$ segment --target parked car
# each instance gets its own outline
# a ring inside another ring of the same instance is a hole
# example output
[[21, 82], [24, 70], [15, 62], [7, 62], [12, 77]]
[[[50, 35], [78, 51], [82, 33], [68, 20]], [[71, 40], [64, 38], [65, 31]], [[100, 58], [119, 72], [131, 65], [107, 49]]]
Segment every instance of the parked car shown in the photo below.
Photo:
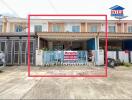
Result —
[[122, 64], [120, 60], [121, 59], [114, 60], [116, 59], [108, 58], [108, 67], [109, 67], [113, 68]]

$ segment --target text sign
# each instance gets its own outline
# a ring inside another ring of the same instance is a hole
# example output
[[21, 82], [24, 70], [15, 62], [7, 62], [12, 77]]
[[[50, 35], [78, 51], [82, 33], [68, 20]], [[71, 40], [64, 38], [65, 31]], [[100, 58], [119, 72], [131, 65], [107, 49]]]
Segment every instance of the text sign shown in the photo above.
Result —
[[73, 61], [77, 60], [77, 55], [78, 55], [77, 51], [64, 51], [64, 58], [65, 62], [67, 60]]

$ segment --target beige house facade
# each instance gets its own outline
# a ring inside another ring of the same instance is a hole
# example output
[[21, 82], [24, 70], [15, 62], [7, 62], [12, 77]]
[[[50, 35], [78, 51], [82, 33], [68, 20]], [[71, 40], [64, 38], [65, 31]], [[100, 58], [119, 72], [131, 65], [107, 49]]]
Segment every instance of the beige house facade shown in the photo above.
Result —
[[[76, 20], [70, 19], [32, 19], [30, 25], [30, 30], [32, 46], [31, 56], [32, 62], [35, 62], [35, 50], [39, 49], [54, 50], [98, 50], [103, 49], [105, 52], [106, 40], [105, 42], [106, 36], [106, 27], [105, 20], [97, 20], [79, 19], [81, 20], [75, 19]], [[8, 59], [11, 55], [11, 59], [13, 60], [13, 57], [18, 58], [16, 61], [17, 62], [16, 64], [27, 64], [26, 59], [27, 61], [27, 38], [28, 26], [27, 19], [19, 18], [12, 18], [2, 17], [2, 22], [0, 26], [0, 50], [2, 50], [2, 44], [3, 42], [5, 48], [3, 52], [7, 52], [7, 57]], [[131, 47], [132, 39], [132, 20], [108, 20], [108, 50], [127, 50], [132, 51], [132, 45]], [[7, 50], [9, 41], [11, 41], [13, 50], [11, 51]], [[17, 49], [19, 49], [19, 50], [15, 52], [16, 46], [14, 45], [19, 45]], [[15, 62], [15, 61], [10, 61], [11, 63]], [[25, 50], [23, 49], [26, 48]]]

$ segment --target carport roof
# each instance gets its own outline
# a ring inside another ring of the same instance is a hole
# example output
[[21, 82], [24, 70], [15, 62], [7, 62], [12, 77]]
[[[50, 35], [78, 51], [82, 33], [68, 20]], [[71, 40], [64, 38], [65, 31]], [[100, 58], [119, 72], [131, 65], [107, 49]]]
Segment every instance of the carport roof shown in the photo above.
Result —
[[[4, 36], [10, 37], [8, 36], [13, 37], [23, 37], [21, 36], [26, 37], [28, 36], [28, 33], [26, 32], [1, 32], [0, 35], [2, 37], [6, 37]], [[30, 36], [35, 36], [35, 33], [30, 33]]]
[[[66, 41], [71, 40], [69, 41], [73, 40], [71, 41], [83, 40], [87, 40], [91, 38], [95, 38], [95, 37], [99, 36], [100, 39], [105, 39], [106, 37], [106, 36], [105, 32], [76, 32], [78, 33], [74, 32], [76, 33], [70, 32], [41, 32], [37, 33], [38, 37], [41, 38], [42, 38], [46, 40], [60, 40], [64, 41], [62, 40], [68, 40]], [[121, 40], [126, 39], [132, 39], [132, 34], [130, 33], [108, 33], [108, 39], [114, 39], [118, 40], [118, 39], [120, 40], [123, 39]]]

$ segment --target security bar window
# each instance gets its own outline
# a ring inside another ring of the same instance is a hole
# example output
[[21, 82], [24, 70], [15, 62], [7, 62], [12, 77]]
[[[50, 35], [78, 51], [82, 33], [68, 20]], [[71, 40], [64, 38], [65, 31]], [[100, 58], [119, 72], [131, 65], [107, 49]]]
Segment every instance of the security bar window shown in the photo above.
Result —
[[22, 32], [23, 29], [21, 25], [16, 25], [15, 28], [15, 32]]
[[115, 26], [109, 26], [109, 32], [116, 32], [116, 30]]
[[131, 33], [132, 31], [132, 26], [128, 26], [128, 32]]
[[52, 31], [53, 32], [61, 32], [61, 28], [60, 25], [56, 24], [53, 24]]
[[72, 26], [72, 32], [80, 32], [80, 26]]
[[34, 27], [35, 31], [36, 32], [42, 32], [42, 25], [35, 25], [35, 29]]
[[92, 27], [91, 25], [91, 32], [97, 32], [97, 25], [93, 25]]

